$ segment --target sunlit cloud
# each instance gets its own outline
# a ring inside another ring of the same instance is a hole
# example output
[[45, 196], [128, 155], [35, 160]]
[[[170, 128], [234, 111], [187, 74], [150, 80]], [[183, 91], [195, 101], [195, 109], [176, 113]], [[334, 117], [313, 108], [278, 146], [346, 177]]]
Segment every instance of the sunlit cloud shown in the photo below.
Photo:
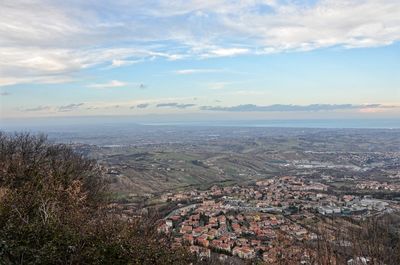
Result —
[[173, 72], [179, 75], [184, 75], [197, 74], [214, 73], [218, 73], [224, 71], [221, 69], [182, 69], [180, 70], [175, 70], [177, 71]]
[[128, 83], [116, 80], [112, 80], [112, 81], [105, 83], [100, 83], [92, 84], [88, 85], [89, 88], [102, 89], [114, 88], [121, 87], [125, 87], [129, 84]]
[[111, 67], [122, 67], [131, 65], [136, 64], [142, 62], [142, 60], [129, 60], [114, 59], [111, 63]]
[[400, 41], [400, 6], [397, 0], [362, 0], [358, 1], [338, 0], [322, 0], [307, 4], [296, 1], [230, 1], [224, 0], [202, 1], [197, 0], [140, 2], [136, 1], [106, 1], [108, 9], [104, 9], [104, 3], [97, 1], [76, 1], [65, 3], [47, 0], [32, 1], [14, 0], [4, 0], [0, 12], [0, 71], [2, 75], [1, 85], [9, 85], [34, 82], [38, 83], [47, 82], [49, 75], [63, 80], [72, 73], [100, 65], [116, 68], [156, 59], [174, 60], [240, 56], [250, 54], [265, 54], [292, 51], [301, 52], [330, 47], [352, 48], [385, 46]]
[[72, 77], [66, 76], [42, 75], [42, 76], [14, 77], [6, 77], [4, 78], [0, 77], [0, 87], [5, 86], [10, 86], [18, 84], [58, 84], [74, 82], [76, 79]]
[[250, 53], [250, 50], [245, 48], [217, 48], [219, 49], [215, 49], [211, 50], [204, 54], [201, 55], [204, 57], [225, 57], [241, 55], [245, 54]]

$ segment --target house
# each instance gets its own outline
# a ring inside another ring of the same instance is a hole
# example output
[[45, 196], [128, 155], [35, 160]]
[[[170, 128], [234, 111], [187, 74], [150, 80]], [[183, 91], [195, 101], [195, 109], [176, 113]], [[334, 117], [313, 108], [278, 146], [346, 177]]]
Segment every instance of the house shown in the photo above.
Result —
[[206, 234], [204, 234], [200, 236], [196, 239], [198, 245], [205, 247], [208, 247], [209, 246], [208, 235]]
[[212, 243], [212, 245], [215, 249], [227, 251], [227, 252], [231, 252], [231, 244], [227, 243], [223, 243], [222, 241], [218, 240], [213, 240]]
[[206, 232], [207, 232], [207, 228], [205, 227], [198, 227], [192, 230], [192, 232], [193, 236], [197, 237], [201, 235]]
[[191, 245], [195, 244], [194, 243], [194, 239], [193, 235], [189, 234], [185, 234], [183, 235], [183, 239], [186, 243], [187, 242]]
[[255, 252], [253, 248], [247, 247], [235, 247], [232, 252], [232, 254], [244, 259], [252, 259], [256, 257]]
[[191, 233], [192, 231], [192, 226], [190, 225], [183, 225], [180, 230], [180, 233], [184, 234]]
[[211, 240], [217, 237], [218, 235], [218, 231], [215, 229], [210, 229], [207, 234], [209, 239], [211, 239]]

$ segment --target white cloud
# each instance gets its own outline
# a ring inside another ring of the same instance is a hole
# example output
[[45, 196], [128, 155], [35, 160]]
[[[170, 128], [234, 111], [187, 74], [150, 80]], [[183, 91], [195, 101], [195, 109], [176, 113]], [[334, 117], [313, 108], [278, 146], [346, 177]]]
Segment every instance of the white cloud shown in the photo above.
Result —
[[41, 76], [37, 76], [19, 77], [3, 77], [5, 78], [0, 77], [0, 87], [3, 86], [8, 86], [12, 85], [29, 83], [34, 84], [56, 84], [73, 82], [75, 79], [71, 77], [65, 76], [58, 76], [45, 75]]
[[120, 87], [124, 87], [128, 85], [127, 83], [120, 81], [116, 80], [112, 80], [112, 81], [105, 83], [101, 83], [88, 85], [89, 88], [104, 89]]
[[245, 54], [250, 52], [250, 50], [245, 48], [217, 48], [219, 49], [214, 49], [209, 51], [209, 53], [204, 55], [204, 57], [210, 57], [214, 56], [219, 57], [233, 56]]
[[60, 80], [86, 68], [101, 65], [113, 67], [127, 66], [141, 61], [162, 58], [167, 60], [235, 56], [246, 54], [264, 54], [288, 51], [307, 51], [320, 48], [337, 46], [345, 48], [373, 47], [391, 44], [400, 40], [400, 5], [398, 0], [321, 0], [309, 5], [301, 4], [297, 1], [253, 0], [236, 1], [220, 0], [200, 1], [202, 0], [150, 1], [70, 1], [65, 4], [59, 1], [45, 0], [3, 0], [0, 9], [0, 72], [1, 76], [0, 85], [8, 85], [27, 82], [47, 82], [49, 76]]
[[183, 69], [179, 70], [176, 70], [175, 73], [181, 75], [197, 74], [210, 73], [214, 73], [221, 72], [224, 70], [220, 69]]
[[114, 59], [111, 63], [111, 67], [120, 67], [132, 65], [138, 63], [139, 63], [143, 60], [129, 60]]

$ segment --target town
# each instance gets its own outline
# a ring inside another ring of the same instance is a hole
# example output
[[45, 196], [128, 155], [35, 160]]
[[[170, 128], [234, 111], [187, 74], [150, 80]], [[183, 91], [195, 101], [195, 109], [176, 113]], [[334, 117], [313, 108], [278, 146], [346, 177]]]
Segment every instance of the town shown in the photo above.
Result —
[[[304, 242], [317, 240], [317, 231], [322, 218], [330, 216], [354, 218], [359, 219], [400, 210], [400, 204], [396, 201], [374, 199], [369, 196], [340, 195], [330, 194], [328, 185], [296, 177], [284, 176], [258, 181], [253, 186], [229, 186], [225, 187], [213, 186], [208, 190], [193, 190], [164, 194], [161, 199], [170, 202], [178, 202], [182, 201], [191, 202], [169, 213], [160, 223], [158, 231], [174, 236], [174, 246], [189, 246], [191, 251], [202, 257], [210, 257], [212, 253], [218, 253], [223, 256], [236, 256], [243, 259], [260, 259], [268, 263], [275, 263], [281, 255], [298, 255], [305, 263], [310, 255], [301, 246]], [[282, 242], [286, 242], [289, 247], [283, 248]], [[336, 240], [332, 232], [331, 239]]]

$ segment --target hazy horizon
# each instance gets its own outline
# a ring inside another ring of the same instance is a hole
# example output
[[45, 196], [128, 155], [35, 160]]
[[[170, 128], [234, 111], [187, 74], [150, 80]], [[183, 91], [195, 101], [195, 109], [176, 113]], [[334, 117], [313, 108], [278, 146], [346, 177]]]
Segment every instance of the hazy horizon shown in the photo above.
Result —
[[60, 132], [64, 131], [88, 129], [95, 130], [109, 126], [113, 127], [126, 128], [138, 126], [162, 126], [185, 127], [244, 127], [297, 128], [355, 129], [400, 129], [400, 119], [356, 119], [352, 118], [342, 119], [248, 119], [219, 119], [217, 116], [212, 119], [205, 117], [198, 117], [194, 119], [190, 117], [174, 116], [176, 117], [158, 115], [154, 116], [141, 116], [137, 117], [125, 116], [101, 116], [95, 117], [91, 116], [81, 117], [34, 118], [28, 119], [24, 118], [16, 119], [3, 119], [1, 125], [1, 129], [5, 131], [26, 131], [41, 132], [56, 131]]

